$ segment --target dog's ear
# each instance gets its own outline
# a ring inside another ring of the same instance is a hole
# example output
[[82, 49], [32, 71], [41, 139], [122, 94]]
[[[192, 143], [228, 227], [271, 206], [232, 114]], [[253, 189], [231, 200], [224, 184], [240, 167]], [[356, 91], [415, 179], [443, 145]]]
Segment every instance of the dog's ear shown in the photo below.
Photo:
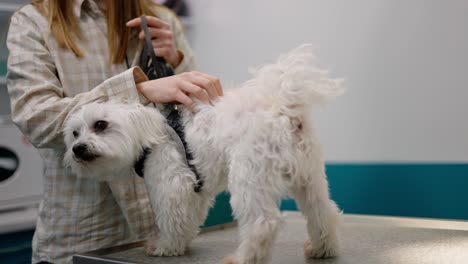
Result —
[[130, 125], [134, 126], [137, 138], [142, 141], [140, 142], [143, 146], [150, 147], [151, 145], [158, 144], [163, 142], [166, 136], [165, 129], [165, 122], [164, 118], [158, 110], [153, 107], [146, 107], [137, 103], [129, 112]]

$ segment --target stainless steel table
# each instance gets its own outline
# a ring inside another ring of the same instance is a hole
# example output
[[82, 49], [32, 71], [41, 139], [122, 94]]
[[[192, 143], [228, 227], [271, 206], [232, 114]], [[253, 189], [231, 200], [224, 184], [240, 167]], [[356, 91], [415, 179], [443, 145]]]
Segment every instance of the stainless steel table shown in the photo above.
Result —
[[[416, 218], [388, 217], [356, 215], [345, 215], [344, 220], [338, 231], [341, 248], [341, 253], [339, 257], [333, 259], [319, 260], [306, 260], [303, 256], [303, 243], [306, 238], [305, 227], [305, 220], [298, 212], [285, 212], [285, 223], [279, 234], [275, 244], [272, 263], [278, 264], [291, 263], [363, 264], [370, 263], [382, 263], [395, 264], [405, 263], [464, 264], [468, 263], [468, 222], [460, 221], [422, 219]], [[74, 259], [74, 264], [105, 263], [151, 263], [174, 264], [202, 264], [221, 263], [223, 257], [234, 252], [237, 245], [237, 228], [231, 227], [224, 229], [202, 233], [196, 239], [185, 256], [177, 257], [146, 257], [140, 243], [128, 245], [76, 255]]]

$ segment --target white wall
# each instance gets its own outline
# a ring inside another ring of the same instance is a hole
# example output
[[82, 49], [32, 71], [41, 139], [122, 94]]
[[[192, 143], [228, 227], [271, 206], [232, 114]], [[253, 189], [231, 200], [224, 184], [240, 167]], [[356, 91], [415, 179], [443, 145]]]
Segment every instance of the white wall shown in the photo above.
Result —
[[202, 70], [220, 77], [225, 84], [239, 84], [249, 78], [247, 67], [271, 61], [280, 54], [304, 42], [312, 42], [317, 48], [317, 53], [324, 67], [330, 69], [333, 76], [345, 79], [348, 92], [332, 104], [321, 108], [316, 114], [318, 121], [316, 125], [325, 147], [326, 158], [330, 161], [393, 162], [468, 161], [468, 86], [468, 1], [414, 0], [409, 1], [373, 0], [337, 1], [292, 0], [288, 1], [254, 0], [223, 1], [219, 0], [190, 0], [192, 15], [191, 39], [197, 60]]

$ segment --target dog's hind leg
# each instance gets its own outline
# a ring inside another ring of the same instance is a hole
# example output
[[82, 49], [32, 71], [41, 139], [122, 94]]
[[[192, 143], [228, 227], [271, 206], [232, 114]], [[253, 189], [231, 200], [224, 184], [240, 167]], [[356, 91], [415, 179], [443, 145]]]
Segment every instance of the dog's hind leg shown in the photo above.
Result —
[[146, 254], [154, 256], [175, 256], [184, 254], [187, 247], [193, 238], [198, 234], [200, 225], [202, 225], [211, 204], [211, 200], [208, 194], [204, 192], [196, 193], [193, 188], [195, 177], [192, 172], [181, 159], [180, 155], [171, 144], [159, 145], [153, 152], [145, 166], [145, 182], [151, 202], [159, 232], [156, 236], [147, 241], [146, 250]]
[[252, 264], [268, 263], [271, 257], [271, 248], [282, 221], [278, 203], [280, 196], [269, 183], [270, 175], [263, 177], [256, 171], [248, 171], [252, 164], [242, 164], [245, 166], [231, 166], [229, 176], [229, 190], [231, 194], [231, 204], [235, 216], [238, 221], [240, 236], [240, 243], [234, 256], [225, 259], [223, 263]]
[[307, 219], [307, 228], [309, 239], [305, 242], [304, 249], [305, 256], [311, 258], [329, 258], [337, 255], [337, 245], [336, 228], [340, 219], [340, 213], [335, 203], [329, 197], [328, 183], [322, 166], [321, 168], [316, 168], [310, 173], [316, 173], [305, 182], [297, 183], [290, 187], [291, 194], [295, 199], [299, 208]]

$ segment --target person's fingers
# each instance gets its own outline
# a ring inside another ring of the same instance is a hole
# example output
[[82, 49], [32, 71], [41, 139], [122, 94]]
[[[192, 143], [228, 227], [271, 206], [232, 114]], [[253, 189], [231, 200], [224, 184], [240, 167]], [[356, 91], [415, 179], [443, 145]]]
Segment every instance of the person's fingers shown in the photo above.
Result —
[[[162, 20], [152, 16], [146, 16], [148, 27], [164, 28], [168, 29], [170, 28], [169, 24]], [[141, 21], [140, 17], [138, 17], [131, 20], [126, 23], [126, 26], [131, 27], [141, 26]]]
[[177, 102], [181, 103], [187, 107], [193, 112], [195, 112], [195, 105], [192, 99], [183, 92], [181, 91], [180, 91], [175, 94], [175, 98], [174, 98]]
[[166, 60], [171, 57], [172, 53], [172, 49], [169, 47], [164, 47], [162, 48], [155, 48], [154, 51], [156, 55], [156, 56], [165, 58]]
[[138, 18], [135, 18], [131, 20], [127, 21], [126, 26], [131, 27], [139, 26], [141, 25], [141, 21], [140, 17], [136, 17]]
[[201, 75], [195, 73], [190, 77], [190, 81], [194, 84], [204, 89], [205, 89], [209, 96], [210, 101], [211, 101], [215, 100], [218, 96], [218, 93], [216, 88], [213, 82], [210, 80], [206, 78]]
[[216, 92], [218, 96], [222, 96], [223, 94], [223, 92], [220, 80], [217, 77], [209, 75], [205, 73], [199, 72], [194, 72], [197, 74], [204, 77], [205, 78], [209, 80], [214, 85]]
[[153, 16], [146, 16], [147, 22], [149, 27], [153, 27], [160, 28], [170, 29], [170, 25], [166, 22]]
[[180, 83], [180, 87], [182, 91], [187, 93], [190, 95], [194, 96], [199, 100], [205, 103], [209, 103], [210, 99], [208, 94], [206, 90], [194, 84], [189, 81], [183, 81], [181, 82]]
[[165, 39], [154, 39], [153, 38], [152, 43], [153, 48], [158, 48], [169, 47], [173, 47], [172, 42], [172, 41]]
[[[149, 34], [151, 37], [151, 39], [156, 39], [154, 38], [163, 39], [167, 39], [172, 40], [173, 36], [171, 31], [168, 29], [164, 29], [149, 27], [148, 30]], [[140, 39], [144, 39], [145, 38], [145, 34], [143, 30], [141, 32], [140, 30], [139, 37]]]

